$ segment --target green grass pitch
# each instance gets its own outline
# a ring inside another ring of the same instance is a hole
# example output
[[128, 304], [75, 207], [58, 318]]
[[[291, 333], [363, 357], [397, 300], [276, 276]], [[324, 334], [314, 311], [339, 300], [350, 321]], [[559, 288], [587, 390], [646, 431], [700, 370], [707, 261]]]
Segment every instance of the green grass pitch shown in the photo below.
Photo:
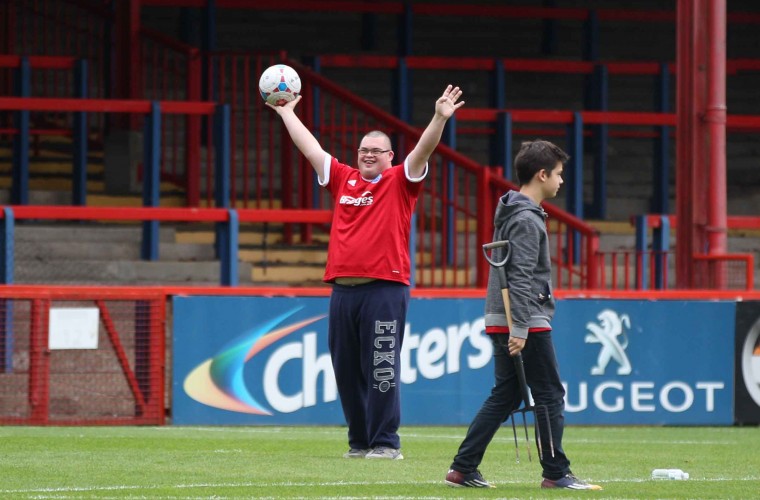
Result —
[[[341, 454], [347, 449], [345, 427], [165, 427], [0, 427], [0, 498], [355, 498], [391, 498], [414, 499], [451, 498], [688, 498], [693, 499], [760, 498], [760, 428], [752, 427], [567, 427], [563, 444], [578, 477], [603, 485], [603, 492], [540, 490], [540, 468], [533, 448], [533, 462], [528, 462], [523, 434], [520, 463], [516, 463], [511, 427], [504, 427], [495, 438], [480, 469], [485, 478], [496, 485], [495, 489], [449, 488], [442, 480], [465, 432], [465, 427], [401, 427], [404, 461], [344, 459]], [[653, 468], [681, 468], [691, 474], [688, 481], [657, 481], [649, 479]]]

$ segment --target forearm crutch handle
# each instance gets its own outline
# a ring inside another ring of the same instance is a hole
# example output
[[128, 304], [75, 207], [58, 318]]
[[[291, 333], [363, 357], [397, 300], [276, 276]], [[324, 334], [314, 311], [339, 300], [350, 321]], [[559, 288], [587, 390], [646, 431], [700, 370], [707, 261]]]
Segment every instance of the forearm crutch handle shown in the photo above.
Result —
[[[485, 258], [491, 266], [499, 268], [500, 267], [504, 267], [509, 260], [511, 253], [511, 248], [509, 240], [505, 240], [482, 244], [482, 250]], [[492, 259], [491, 255], [489, 255], [489, 250], [493, 255], [492, 251], [501, 248], [506, 248], [505, 254], [503, 259], [498, 261]]]

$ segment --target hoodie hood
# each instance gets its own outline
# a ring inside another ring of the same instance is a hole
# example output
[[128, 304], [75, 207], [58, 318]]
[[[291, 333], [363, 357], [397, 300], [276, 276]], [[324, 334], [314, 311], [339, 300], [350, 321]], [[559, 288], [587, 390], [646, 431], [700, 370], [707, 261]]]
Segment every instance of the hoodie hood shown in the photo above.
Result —
[[499, 199], [497, 208], [495, 212], [494, 222], [494, 226], [498, 228], [504, 225], [507, 220], [520, 212], [527, 210], [534, 212], [542, 218], [545, 219], [547, 215], [540, 206], [528, 197], [518, 191], [509, 191]]

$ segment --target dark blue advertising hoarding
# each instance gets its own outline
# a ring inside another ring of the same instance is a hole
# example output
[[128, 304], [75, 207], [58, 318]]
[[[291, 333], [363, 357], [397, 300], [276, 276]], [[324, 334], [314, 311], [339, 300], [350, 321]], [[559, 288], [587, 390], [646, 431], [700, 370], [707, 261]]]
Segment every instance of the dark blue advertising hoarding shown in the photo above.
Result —
[[[567, 386], [567, 422], [573, 424], [666, 424], [703, 425], [732, 423], [733, 361], [734, 302], [566, 300], [558, 302], [553, 334], [563, 380]], [[327, 297], [224, 297], [182, 296], [173, 299], [173, 423], [235, 425], [344, 424], [327, 346]], [[411, 299], [401, 359], [402, 424], [468, 424], [493, 385], [491, 342], [484, 332], [483, 301], [479, 299]]]
[[566, 384], [566, 417], [569, 422], [587, 424], [679, 424], [690, 425], [729, 424], [733, 422], [733, 341], [735, 304], [730, 302], [567, 300], [558, 304], [553, 337], [560, 365], [562, 379]]
[[734, 377], [736, 381], [735, 394], [735, 422], [742, 425], [760, 425], [760, 302], [751, 301], [737, 303], [735, 349], [735, 368]]

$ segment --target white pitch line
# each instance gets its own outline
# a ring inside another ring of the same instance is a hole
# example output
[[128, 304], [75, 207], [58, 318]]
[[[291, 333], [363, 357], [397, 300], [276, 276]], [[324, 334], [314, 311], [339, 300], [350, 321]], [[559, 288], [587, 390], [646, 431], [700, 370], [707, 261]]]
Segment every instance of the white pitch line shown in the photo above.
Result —
[[[192, 427], [193, 431], [200, 431], [216, 433], [242, 433], [246, 434], [271, 433], [305, 434], [310, 435], [318, 434], [327, 435], [344, 435], [346, 431], [342, 428], [326, 429], [316, 427], [312, 429], [297, 429], [282, 427], [254, 427], [236, 428]], [[732, 446], [737, 445], [741, 441], [733, 440], [707, 441], [685, 440], [628, 440], [614, 440], [615, 443], [650, 444], [651, 445], [670, 444], [691, 446], [696, 445], [717, 445]], [[462, 440], [465, 432], [453, 434], [427, 434], [411, 432], [406, 432], [402, 430], [398, 433], [402, 439], [439, 439]], [[614, 441], [608, 439], [574, 439], [570, 436], [564, 440], [568, 443], [608, 444]], [[161, 431], [172, 431], [176, 432], [189, 429], [189, 428], [167, 426], [162, 428], [158, 426], [154, 429]], [[510, 441], [511, 437], [503, 437], [496, 436], [494, 440], [501, 440]]]
[[[148, 490], [153, 490], [167, 488], [185, 489], [200, 488], [228, 488], [251, 487], [322, 487], [351, 486], [398, 485], [410, 484], [408, 482], [394, 481], [366, 482], [357, 482], [343, 481], [316, 483], [312, 482], [289, 482], [274, 482], [270, 483], [256, 482], [228, 483], [197, 483], [166, 485], [121, 485], [81, 487], [55, 487], [24, 489], [12, 489], [0, 490], [0, 494], [60, 493], [90, 492], [103, 491]], [[415, 484], [444, 484], [443, 481], [416, 481]]]
[[[409, 481], [378, 481], [374, 482], [352, 481], [316, 482], [268, 482], [214, 483], [195, 483], [167, 485], [113, 485], [109, 486], [37, 488], [29, 489], [10, 489], [0, 490], [0, 494], [67, 493], [107, 491], [144, 490], [154, 490], [168, 488], [184, 489], [205, 488], [275, 487], [339, 487], [408, 485]], [[741, 478], [691, 478], [687, 481], [691, 483], [698, 482], [754, 481], [760, 480], [760, 476], [749, 476]], [[659, 481], [646, 478], [608, 478], [606, 479], [592, 479], [603, 484], [608, 483], [638, 483]], [[506, 480], [493, 481], [495, 485], [516, 484], [526, 484], [526, 481]], [[433, 481], [415, 481], [414, 484], [441, 485], [446, 484], [441, 480]], [[402, 498], [395, 496], [391, 498]]]
[[[163, 426], [159, 427], [144, 427], [143, 430], [152, 430], [163, 433], [201, 432], [218, 433], [260, 434], [285, 433], [295, 435], [305, 435], [344, 436], [346, 431], [344, 427], [326, 428], [316, 426], [312, 428], [303, 428], [295, 429], [291, 427], [276, 426], [246, 427], [219, 427], [197, 426]], [[686, 440], [663, 440], [659, 439], [651, 440], [603, 439], [574, 439], [571, 435], [565, 438], [565, 442], [570, 443], [598, 444], [623, 443], [658, 445], [668, 444], [689, 446], [700, 445], [710, 445], [733, 446], [740, 444], [741, 440], [712, 440], [708, 441]], [[445, 433], [430, 434], [413, 432], [406, 432], [402, 429], [399, 433], [402, 439], [462, 440], [464, 436], [464, 431], [451, 434]], [[496, 436], [494, 440], [511, 441], [511, 437], [504, 437]], [[115, 433], [114, 435], [120, 436], [124, 433]], [[82, 434], [76, 433], [77, 438]], [[58, 434], [59, 437], [66, 434]]]

